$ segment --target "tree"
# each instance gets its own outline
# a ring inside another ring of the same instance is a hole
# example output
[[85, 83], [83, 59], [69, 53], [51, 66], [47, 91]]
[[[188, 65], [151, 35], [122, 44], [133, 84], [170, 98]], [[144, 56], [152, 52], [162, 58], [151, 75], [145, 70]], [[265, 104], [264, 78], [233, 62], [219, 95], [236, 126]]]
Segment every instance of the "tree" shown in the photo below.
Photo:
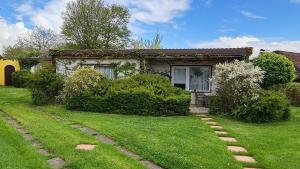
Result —
[[11, 46], [5, 47], [2, 56], [3, 54], [3, 58], [10, 59], [17, 59], [33, 57], [37, 57], [41, 54], [38, 51], [31, 48], [27, 49], [24, 49], [24, 48], [17, 45], [15, 45]]
[[162, 48], [161, 41], [162, 43], [162, 38], [158, 32], [153, 39], [154, 40], [145, 40], [141, 38], [137, 40], [133, 40], [132, 45], [134, 49], [160, 49]]
[[12, 59], [19, 60], [20, 64], [22, 69], [29, 69], [33, 66], [37, 64], [39, 62], [31, 58], [35, 57], [39, 57], [40, 56], [40, 52], [36, 50], [31, 48], [25, 49], [24, 48], [17, 45], [12, 45], [14, 46], [9, 46], [4, 48], [3, 57], [3, 58], [8, 59]]
[[62, 43], [62, 37], [58, 34], [53, 31], [54, 30], [43, 28], [45, 27], [35, 27], [33, 31], [28, 33], [27, 35], [23, 37], [19, 37], [17, 45], [20, 47], [22, 47], [24, 49], [33, 49], [40, 52], [41, 53], [47, 53], [49, 50], [50, 49], [57, 47], [58, 45]]
[[295, 68], [293, 62], [283, 55], [278, 54], [274, 53], [266, 52], [260, 55], [260, 56], [253, 60], [253, 64], [259, 67], [266, 72], [262, 85], [264, 87], [269, 87], [273, 85], [284, 84], [286, 84], [293, 81], [295, 77]]
[[64, 24], [63, 22], [62, 32], [67, 38], [71, 43], [75, 43], [77, 45], [81, 48], [89, 49], [96, 48], [104, 49], [115, 48], [123, 48], [126, 46], [129, 39], [130, 32], [128, 29], [128, 25], [130, 16], [127, 9], [117, 5], [105, 6], [102, 0], [75, 0], [77, 1], [72, 1], [67, 4], [67, 8], [63, 15]]

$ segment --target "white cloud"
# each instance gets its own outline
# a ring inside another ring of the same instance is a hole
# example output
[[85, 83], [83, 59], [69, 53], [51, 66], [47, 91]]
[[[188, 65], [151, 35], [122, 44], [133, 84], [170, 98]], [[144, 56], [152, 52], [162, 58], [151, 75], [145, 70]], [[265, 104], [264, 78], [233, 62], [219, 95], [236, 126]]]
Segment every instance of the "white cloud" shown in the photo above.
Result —
[[[131, 25], [136, 21], [149, 24], [158, 23], [169, 23], [176, 17], [180, 16], [184, 12], [189, 9], [190, 5], [190, 0], [129, 0], [106, 0], [105, 2], [109, 4], [114, 4], [116, 3], [128, 7], [130, 11], [132, 16], [131, 21]], [[53, 29], [59, 33], [61, 26], [63, 22], [62, 17], [62, 13], [65, 9], [68, 2], [73, 0], [50, 0], [41, 8], [36, 8], [30, 1], [20, 5], [15, 9], [18, 13], [18, 20], [21, 20], [22, 17], [28, 17], [31, 23], [36, 26], [41, 26]]]
[[6, 46], [13, 45], [16, 41], [18, 37], [26, 33], [30, 30], [25, 27], [23, 22], [18, 22], [14, 24], [11, 24], [9, 23], [4, 19], [0, 16], [0, 55], [3, 51], [3, 47]]
[[300, 5], [300, 0], [290, 0], [291, 3], [299, 3]]
[[248, 11], [241, 11], [241, 14], [247, 17], [254, 19], [265, 19], [265, 17], [257, 15], [254, 14]]
[[295, 52], [300, 52], [300, 39], [299, 41], [279, 40], [272, 40], [250, 36], [242, 36], [238, 37], [221, 37], [217, 39], [210, 41], [201, 42], [194, 44], [190, 45], [191, 47], [204, 48], [227, 48], [248, 47], [254, 47], [252, 58], [258, 56], [260, 49], [264, 49], [272, 51], [277, 50], [283, 50]]
[[50, 1], [46, 3], [44, 7], [40, 8], [36, 8], [31, 2], [29, 2], [22, 4], [16, 8], [16, 10], [19, 14], [20, 15], [24, 17], [25, 16], [29, 17], [30, 22], [35, 26], [42, 26], [48, 28], [50, 28], [60, 33], [60, 29], [63, 22], [62, 17], [62, 12], [65, 10], [67, 2], [72, 1], [70, 0], [50, 0]]
[[138, 21], [149, 24], [156, 23], [169, 23], [175, 18], [179, 16], [190, 8], [190, 0], [108, 0], [107, 2], [110, 4], [119, 4], [128, 7], [132, 15], [132, 21]]

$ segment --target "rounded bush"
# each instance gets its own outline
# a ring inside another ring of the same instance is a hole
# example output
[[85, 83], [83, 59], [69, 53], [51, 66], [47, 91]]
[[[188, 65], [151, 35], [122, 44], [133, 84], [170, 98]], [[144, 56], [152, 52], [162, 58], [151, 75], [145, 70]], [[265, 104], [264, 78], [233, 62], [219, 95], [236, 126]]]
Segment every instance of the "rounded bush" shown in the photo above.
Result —
[[64, 82], [61, 76], [55, 73], [55, 72], [54, 68], [50, 65], [43, 65], [41, 69], [39, 69], [35, 74], [34, 72], [33, 76], [30, 87], [31, 87], [32, 93], [33, 103], [36, 104], [40, 105], [50, 103], [48, 102], [54, 101], [56, 96], [58, 96], [59, 92], [62, 90]]
[[271, 122], [281, 120], [286, 120], [290, 117], [289, 110], [289, 105], [288, 100], [284, 94], [280, 92], [263, 90], [259, 92], [259, 97], [254, 101], [250, 101], [246, 104], [234, 110], [232, 115], [236, 118], [243, 121], [249, 122], [260, 123]]
[[259, 66], [263, 71], [264, 69], [265, 73], [264, 79], [262, 85], [264, 87], [269, 87], [273, 85], [281, 84], [285, 84], [293, 81], [295, 77], [295, 68], [293, 62], [283, 55], [278, 54], [274, 53], [262, 53], [260, 56], [253, 60], [254, 65]]
[[30, 71], [26, 70], [20, 70], [22, 71], [14, 72], [12, 75], [12, 83], [14, 87], [19, 88], [25, 88], [30, 86], [32, 78], [32, 73]]
[[108, 85], [103, 84], [109, 81], [103, 75], [95, 70], [95, 69], [91, 68], [83, 67], [85, 68], [80, 68], [76, 70], [74, 74], [72, 76], [68, 77], [64, 85], [64, 88], [60, 96], [60, 100], [61, 99], [66, 103], [67, 107], [76, 107], [70, 105], [72, 100], [77, 99], [74, 97], [78, 97], [84, 95], [102, 95], [106, 93], [108, 89]]

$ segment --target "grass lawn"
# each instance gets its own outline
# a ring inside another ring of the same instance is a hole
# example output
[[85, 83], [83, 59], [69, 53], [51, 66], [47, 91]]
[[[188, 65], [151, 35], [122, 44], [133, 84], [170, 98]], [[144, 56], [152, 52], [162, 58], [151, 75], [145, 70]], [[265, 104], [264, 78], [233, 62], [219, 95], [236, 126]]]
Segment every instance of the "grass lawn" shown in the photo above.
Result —
[[25, 89], [0, 88], [0, 108], [16, 118], [38, 138], [46, 147], [66, 160], [69, 168], [143, 168], [138, 162], [130, 159], [125, 156], [118, 154], [112, 146], [102, 145], [98, 143], [98, 147], [95, 151], [88, 153], [73, 150], [76, 144], [85, 142], [96, 143], [93, 138], [71, 128], [61, 122], [56, 121], [50, 118], [46, 112], [54, 113], [70, 121], [82, 124], [95, 129], [117, 140], [119, 144], [123, 145], [129, 149], [136, 152], [145, 158], [153, 161], [164, 168], [180, 169], [185, 168], [206, 169], [210, 168], [219, 169], [235, 169], [242, 168], [242, 165], [234, 160], [230, 153], [226, 149], [225, 144], [218, 139], [211, 129], [198, 118], [194, 116], [178, 117], [152, 117], [130, 116], [68, 111], [59, 106], [51, 106], [35, 107], [30, 105], [30, 93]]
[[15, 129], [11, 127], [4, 121], [4, 117], [0, 115], [0, 168], [3, 169], [49, 169], [49, 168], [45, 160], [45, 158], [36, 153], [34, 149], [31, 147], [29, 143], [25, 141], [22, 137]]
[[[71, 169], [80, 168], [144, 168], [139, 162], [131, 159], [120, 153], [112, 146], [99, 143], [91, 136], [86, 135], [75, 129], [70, 128], [68, 124], [54, 120], [49, 115], [49, 113], [55, 114], [62, 117], [67, 121], [81, 124], [94, 129], [115, 139], [120, 144], [165, 168], [180, 169], [184, 168], [211, 169], [235, 169], [242, 168], [242, 164], [236, 162], [226, 148], [225, 144], [219, 140], [210, 128], [195, 116], [171, 117], [154, 117], [132, 116], [71, 111], [67, 110], [60, 106], [44, 106], [38, 107], [30, 105], [30, 94], [26, 89], [0, 88], [0, 108], [16, 118], [48, 149], [65, 160]], [[233, 120], [214, 117], [230, 134], [238, 139], [238, 143], [246, 148], [255, 158], [262, 167], [268, 169], [296, 169], [300, 168], [300, 108], [292, 107], [292, 116], [290, 121], [267, 124], [251, 124], [239, 122]], [[12, 168], [17, 168], [18, 163], [13, 163], [14, 159], [19, 159], [19, 164], [24, 160], [25, 168], [32, 165], [33, 168], [46, 168], [44, 159], [35, 153], [25, 141], [11, 128], [0, 118], [0, 158], [7, 153], [9, 148], [26, 153], [25, 157], [12, 154], [12, 157], [2, 158], [0, 160], [0, 169], [2, 164], [11, 163]], [[97, 144], [97, 148], [93, 151], [88, 153], [74, 150], [75, 145], [80, 143], [92, 143]], [[32, 161], [25, 161], [31, 157], [37, 157]]]
[[[67, 125], [53, 119], [46, 114], [35, 110], [30, 105], [26, 105], [26, 102], [30, 99], [27, 90], [7, 88], [0, 88], [0, 109], [17, 119], [26, 128], [31, 132], [33, 136], [39, 140], [46, 149], [50, 150], [50, 152], [64, 159], [68, 168], [81, 169], [103, 168], [118, 169], [123, 168], [125, 169], [144, 168], [142, 164], [139, 162], [130, 158], [116, 150], [113, 146], [100, 143], [94, 138], [83, 133], [78, 130], [72, 128]], [[97, 144], [96, 149], [90, 152], [75, 150], [76, 145], [82, 143], [86, 143]], [[15, 148], [24, 149], [22, 144], [16, 146]], [[18, 141], [23, 143], [23, 140], [19, 135]], [[9, 163], [21, 163], [13, 160]], [[41, 167], [35, 167], [32, 164], [32, 168], [43, 168]], [[2, 159], [0, 159], [0, 163], [2, 163]], [[5, 166], [1, 169], [7, 168]], [[4, 135], [6, 137], [10, 137], [5, 135]]]
[[228, 131], [240, 141], [241, 145], [244, 145], [254, 156], [259, 162], [263, 166], [268, 169], [300, 169], [300, 107], [292, 107], [291, 109], [292, 115], [291, 120], [286, 122], [279, 122], [268, 124], [249, 124], [238, 122], [233, 120], [217, 118], [219, 123], [225, 127]]

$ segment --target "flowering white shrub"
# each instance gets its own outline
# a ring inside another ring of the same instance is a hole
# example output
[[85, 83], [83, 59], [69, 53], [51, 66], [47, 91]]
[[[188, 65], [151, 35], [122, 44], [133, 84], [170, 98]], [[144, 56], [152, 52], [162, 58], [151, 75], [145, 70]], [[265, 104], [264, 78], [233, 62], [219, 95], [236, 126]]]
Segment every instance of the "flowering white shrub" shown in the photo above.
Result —
[[242, 105], [248, 100], [254, 100], [257, 96], [255, 91], [260, 88], [259, 84], [263, 81], [264, 73], [260, 68], [255, 66], [251, 63], [235, 60], [234, 62], [217, 64], [214, 73], [212, 80], [213, 86], [215, 89], [215, 95], [218, 97], [219, 107], [224, 113], [228, 113], [233, 110], [236, 106]]
[[105, 78], [103, 75], [92, 68], [84, 67], [85, 68], [81, 68], [77, 69], [73, 75], [67, 78], [62, 92], [58, 99], [65, 101], [76, 96], [81, 96], [82, 94], [86, 94], [91, 92], [93, 90], [99, 86], [99, 85]]

